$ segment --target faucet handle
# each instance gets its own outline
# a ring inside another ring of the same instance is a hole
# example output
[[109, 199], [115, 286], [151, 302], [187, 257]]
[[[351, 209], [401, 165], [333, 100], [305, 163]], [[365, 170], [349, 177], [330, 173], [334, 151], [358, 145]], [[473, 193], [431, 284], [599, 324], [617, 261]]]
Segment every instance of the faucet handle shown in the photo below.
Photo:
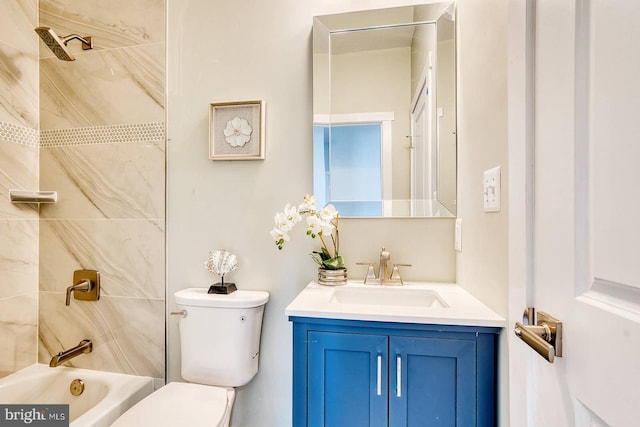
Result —
[[369, 281], [373, 280], [377, 280], [374, 269], [374, 263], [361, 262], [357, 262], [356, 265], [364, 265], [368, 266], [366, 275], [363, 283], [365, 284]]
[[68, 287], [66, 291], [66, 296], [65, 305], [70, 306], [71, 294], [73, 293], [74, 298], [78, 300], [93, 301], [99, 300], [100, 296], [100, 273], [95, 270], [75, 270], [73, 276], [73, 285]]
[[71, 286], [66, 289], [66, 296], [65, 305], [68, 306], [70, 305], [71, 293], [74, 292], [81, 292], [87, 292], [91, 290], [92, 284], [91, 280], [87, 279], [82, 279], [81, 281]]
[[403, 285], [404, 283], [400, 275], [399, 268], [401, 266], [411, 267], [411, 264], [394, 264], [392, 270], [389, 280], [392, 281], [396, 281], [401, 282], [399, 283]]

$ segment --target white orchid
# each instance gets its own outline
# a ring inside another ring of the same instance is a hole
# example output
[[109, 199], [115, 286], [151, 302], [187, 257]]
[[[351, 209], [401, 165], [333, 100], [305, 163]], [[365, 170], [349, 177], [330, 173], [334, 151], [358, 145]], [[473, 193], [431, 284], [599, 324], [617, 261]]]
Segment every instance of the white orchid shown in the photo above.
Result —
[[290, 238], [287, 232], [282, 230], [282, 229], [276, 227], [272, 229], [270, 233], [273, 239], [277, 242], [282, 242], [279, 247], [280, 249], [283, 243], [290, 240]]
[[308, 226], [307, 230], [307, 234], [314, 238], [316, 235], [321, 236], [327, 236], [331, 234], [335, 228], [331, 222], [324, 219], [316, 215], [308, 216], [306, 220]]
[[305, 195], [303, 199], [303, 202], [298, 206], [299, 211], [307, 210], [311, 212], [315, 212], [317, 208], [317, 200], [315, 196], [311, 195]]
[[287, 218], [287, 219], [295, 224], [301, 221], [302, 218], [299, 212], [299, 208], [295, 206], [290, 206], [287, 202], [287, 204], [284, 209], [284, 214]]
[[321, 235], [321, 231], [322, 231], [320, 224], [320, 219], [316, 216], [310, 216], [306, 218], [307, 226], [307, 235], [310, 235], [313, 239], [317, 235]]
[[[287, 202], [283, 212], [279, 212], [274, 216], [275, 226], [270, 233], [278, 249], [282, 249], [285, 242], [289, 241], [289, 237], [288, 233], [296, 224], [302, 220], [302, 216], [306, 214], [307, 229], [306, 234], [313, 238], [319, 237], [323, 245], [320, 251], [315, 251], [311, 254], [314, 261], [324, 268], [333, 269], [344, 268], [342, 257], [339, 254], [339, 237], [338, 228], [339, 214], [333, 205], [328, 205], [317, 212], [317, 200], [314, 196], [306, 195], [299, 206], [292, 206]], [[333, 247], [331, 252], [324, 238], [330, 239]]]
[[253, 129], [246, 120], [235, 116], [232, 120], [228, 121], [224, 130], [225, 140], [233, 147], [242, 147], [250, 140]]
[[318, 216], [323, 220], [328, 222], [332, 221], [338, 216], [338, 212], [334, 206], [330, 204], [329, 204], [319, 211]]
[[276, 228], [280, 229], [286, 232], [286, 231], [290, 231], [297, 222], [294, 222], [287, 217], [285, 213], [279, 212], [275, 215], [274, 219], [274, 223], [275, 221]]

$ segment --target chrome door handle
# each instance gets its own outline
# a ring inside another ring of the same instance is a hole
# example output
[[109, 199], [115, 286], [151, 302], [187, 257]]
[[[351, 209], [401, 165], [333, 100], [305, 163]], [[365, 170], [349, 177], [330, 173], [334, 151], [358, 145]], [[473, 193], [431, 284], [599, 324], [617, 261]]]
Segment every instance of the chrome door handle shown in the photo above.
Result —
[[515, 322], [514, 333], [549, 362], [553, 363], [555, 357], [562, 357], [562, 322], [543, 312], [537, 312], [537, 317], [535, 325], [524, 325], [519, 322]]

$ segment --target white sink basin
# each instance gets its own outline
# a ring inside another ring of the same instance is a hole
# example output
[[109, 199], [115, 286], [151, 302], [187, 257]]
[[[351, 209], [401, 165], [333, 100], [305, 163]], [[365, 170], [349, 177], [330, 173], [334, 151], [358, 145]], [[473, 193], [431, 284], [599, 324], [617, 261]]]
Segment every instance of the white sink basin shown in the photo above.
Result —
[[402, 286], [393, 286], [364, 284], [360, 281], [349, 281], [343, 286], [324, 286], [313, 282], [308, 284], [288, 306], [285, 311], [288, 317], [303, 317], [346, 320], [395, 322], [428, 324], [486, 326], [505, 327], [505, 320], [456, 284], [427, 282], [407, 282]]
[[339, 304], [356, 304], [388, 306], [423, 307], [423, 308], [432, 307], [444, 308], [448, 306], [444, 300], [435, 291], [427, 289], [408, 289], [399, 287], [385, 288], [372, 286], [364, 288], [361, 287], [357, 288], [347, 287], [335, 288], [330, 301]]

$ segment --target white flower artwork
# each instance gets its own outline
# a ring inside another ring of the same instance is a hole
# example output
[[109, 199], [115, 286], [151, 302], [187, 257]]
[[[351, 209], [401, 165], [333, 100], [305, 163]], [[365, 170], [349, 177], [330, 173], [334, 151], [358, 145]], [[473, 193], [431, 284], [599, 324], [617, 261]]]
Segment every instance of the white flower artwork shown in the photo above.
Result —
[[209, 111], [209, 160], [263, 160], [265, 156], [265, 116], [264, 101], [260, 100], [240, 101], [211, 103]]
[[253, 130], [247, 121], [236, 116], [232, 120], [228, 121], [223, 132], [225, 136], [225, 141], [233, 147], [242, 147], [250, 140]]

